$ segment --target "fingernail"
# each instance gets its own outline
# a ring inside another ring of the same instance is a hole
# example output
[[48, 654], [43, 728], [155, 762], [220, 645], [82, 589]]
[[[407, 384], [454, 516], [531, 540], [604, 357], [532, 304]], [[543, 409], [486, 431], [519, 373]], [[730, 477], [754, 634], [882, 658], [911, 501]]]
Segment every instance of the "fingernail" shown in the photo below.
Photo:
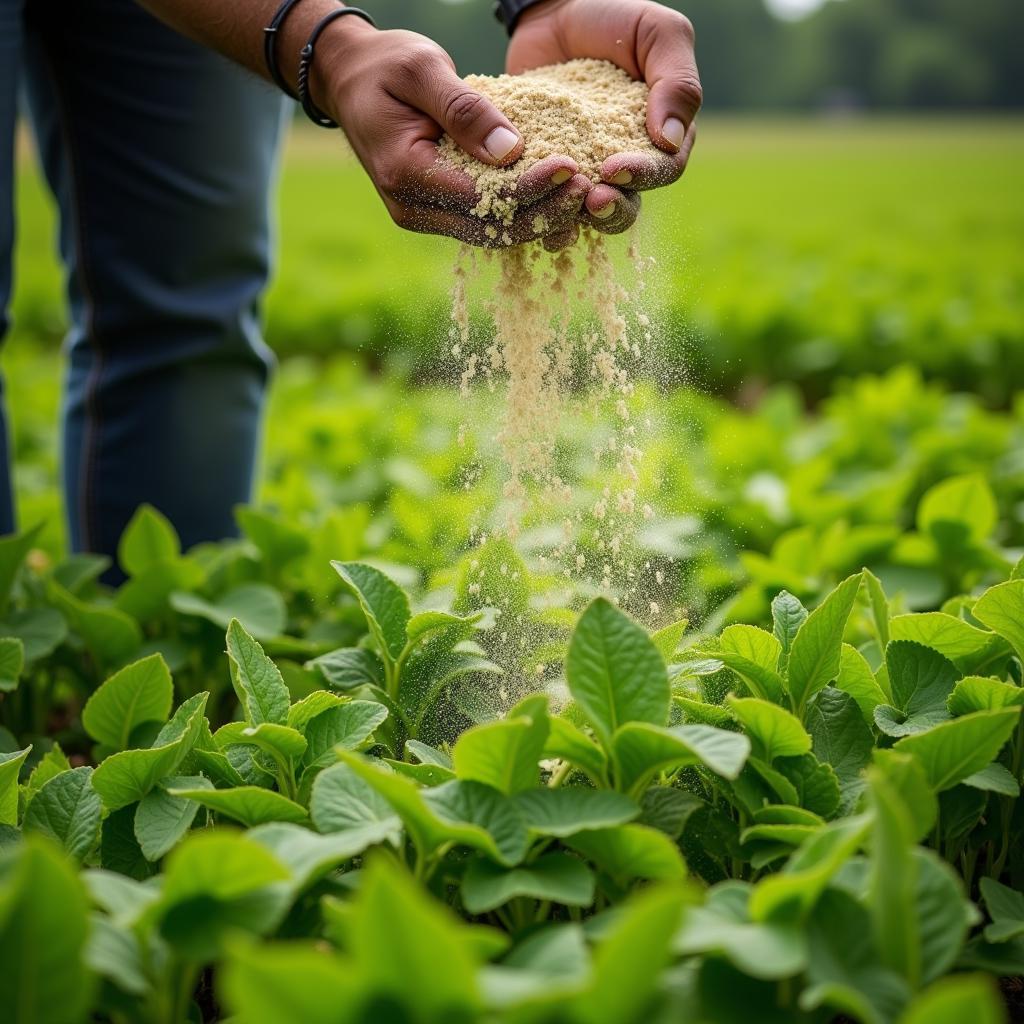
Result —
[[495, 160], [501, 160], [505, 158], [515, 149], [519, 142], [518, 134], [503, 126], [498, 126], [487, 137], [484, 144], [487, 151]]
[[629, 170], [623, 169], [616, 173], [609, 181], [613, 184], [623, 186], [631, 183], [633, 179], [633, 175]]
[[614, 213], [617, 207], [617, 201], [612, 201], [611, 203], [599, 210], [593, 212], [593, 216], [601, 220], [609, 219]]
[[678, 118], [670, 117], [665, 122], [662, 128], [662, 133], [663, 139], [677, 150], [680, 149], [683, 143], [686, 131], [685, 126]]
[[571, 172], [563, 168], [555, 172], [551, 177], [552, 184], [557, 186], [563, 184], [569, 180], [572, 176]]

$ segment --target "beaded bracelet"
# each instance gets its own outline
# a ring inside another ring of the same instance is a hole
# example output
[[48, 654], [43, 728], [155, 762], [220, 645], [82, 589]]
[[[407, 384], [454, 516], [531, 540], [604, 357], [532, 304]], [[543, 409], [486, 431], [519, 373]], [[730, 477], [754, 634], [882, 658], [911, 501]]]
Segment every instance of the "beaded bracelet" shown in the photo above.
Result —
[[328, 13], [315, 26], [306, 45], [301, 51], [298, 73], [298, 97], [304, 111], [313, 123], [325, 128], [337, 128], [338, 124], [317, 108], [310, 95], [309, 88], [309, 80], [315, 56], [315, 46], [324, 29], [332, 22], [345, 15], [356, 15], [375, 27], [375, 22], [369, 14], [359, 8], [347, 6]]

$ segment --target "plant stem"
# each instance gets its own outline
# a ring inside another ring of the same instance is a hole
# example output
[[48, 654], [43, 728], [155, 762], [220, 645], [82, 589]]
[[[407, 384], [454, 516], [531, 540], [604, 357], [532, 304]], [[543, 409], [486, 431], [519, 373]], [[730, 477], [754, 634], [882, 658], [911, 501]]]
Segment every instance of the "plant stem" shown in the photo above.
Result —
[[553, 773], [548, 782], [548, 787], [552, 789], [558, 789], [574, 768], [572, 763], [566, 760], [562, 762], [558, 769]]

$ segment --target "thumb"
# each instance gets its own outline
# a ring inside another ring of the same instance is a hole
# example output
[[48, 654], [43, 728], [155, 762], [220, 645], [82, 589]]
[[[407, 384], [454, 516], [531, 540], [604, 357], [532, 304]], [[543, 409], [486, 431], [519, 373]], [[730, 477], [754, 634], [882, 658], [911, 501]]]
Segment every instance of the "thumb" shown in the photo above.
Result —
[[675, 154], [682, 148], [685, 135], [702, 105], [702, 91], [694, 55], [694, 35], [692, 25], [685, 17], [665, 8], [651, 6], [651, 12], [657, 12], [663, 20], [648, 36], [651, 40], [650, 46], [642, 61], [644, 77], [650, 89], [647, 116], [648, 133], [656, 145], [664, 151]]
[[414, 102], [446, 131], [461, 148], [479, 160], [492, 165], [503, 166], [513, 163], [522, 154], [523, 144], [521, 136], [511, 123], [490, 100], [472, 89], [447, 65], [439, 62], [432, 68], [428, 86]]

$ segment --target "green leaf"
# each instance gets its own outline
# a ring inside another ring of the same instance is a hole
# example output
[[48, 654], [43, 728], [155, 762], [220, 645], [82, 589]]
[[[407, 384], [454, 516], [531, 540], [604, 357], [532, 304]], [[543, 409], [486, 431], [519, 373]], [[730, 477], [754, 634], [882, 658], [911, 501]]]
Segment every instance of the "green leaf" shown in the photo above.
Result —
[[49, 656], [67, 638], [68, 628], [64, 617], [56, 608], [46, 607], [39, 607], [12, 612], [0, 622], [0, 636], [20, 639], [24, 647], [25, 659], [30, 663]]
[[1005, 639], [1011, 644], [1019, 658], [1024, 662], [1024, 580], [1018, 579], [990, 588], [976, 601], [972, 609], [973, 616]]
[[235, 518], [244, 536], [254, 544], [267, 563], [276, 570], [309, 553], [310, 541], [306, 533], [294, 526], [259, 509], [246, 506], [239, 506], [234, 509]]
[[98, 838], [103, 809], [101, 799], [91, 785], [92, 767], [80, 767], [62, 773], [50, 779], [33, 798], [26, 812], [23, 827], [26, 832], [37, 832], [47, 836], [61, 845], [66, 853], [81, 863], [95, 846]]
[[862, 774], [871, 758], [874, 747], [874, 738], [864, 719], [855, 699], [847, 693], [832, 687], [827, 687], [817, 695], [808, 712], [807, 724], [813, 743], [812, 750], [815, 757], [833, 768], [839, 783], [841, 795], [840, 813], [850, 814], [854, 809], [864, 785]]
[[635, 722], [622, 726], [614, 736], [612, 748], [619, 788], [626, 791], [636, 790], [655, 773], [673, 767], [701, 765], [725, 778], [732, 779], [737, 777], [750, 753], [750, 740], [742, 734], [703, 725], [684, 725], [672, 727], [659, 727], [643, 723]]
[[71, 765], [59, 744], [55, 742], [51, 748], [39, 761], [34, 768], [23, 790], [24, 806], [26, 810], [31, 801], [45, 783], [59, 774], [71, 769]]
[[203, 776], [175, 777], [164, 780], [140, 801], [135, 812], [134, 825], [135, 837], [146, 859], [152, 862], [159, 861], [184, 838], [190, 829], [200, 807], [198, 802], [173, 795], [168, 790], [185, 789], [213, 789], [212, 783]]
[[892, 641], [913, 641], [936, 650], [964, 671], [991, 649], [994, 640], [1002, 645], [992, 634], [971, 625], [960, 618], [941, 612], [924, 612], [897, 616], [891, 620]]
[[1002, 764], [998, 762], [994, 762], [979, 771], [974, 773], [963, 780], [963, 785], [988, 792], [993, 792], [1015, 798], [1020, 795], [1020, 786], [1013, 774]]
[[25, 662], [25, 648], [23, 643], [19, 638], [13, 637], [0, 638], [0, 693], [13, 692], [17, 687]]
[[786, 591], [781, 591], [773, 600], [771, 605], [773, 625], [773, 633], [780, 645], [780, 655], [776, 667], [784, 673], [788, 667], [789, 658], [795, 636], [808, 616], [807, 610], [795, 596]]
[[775, 635], [755, 626], [736, 624], [725, 628], [718, 641], [719, 648], [723, 651], [739, 655], [766, 670], [773, 672], [777, 670], [782, 651], [782, 643]]
[[279, 1024], [283, 1021], [300, 1021], [304, 1024], [357, 1024], [365, 994], [363, 982], [346, 962], [324, 948], [324, 943], [293, 942], [255, 945], [233, 944], [224, 969], [223, 988], [227, 1002], [238, 1018], [249, 1024]]
[[686, 875], [686, 867], [678, 847], [663, 832], [638, 824], [627, 824], [615, 827], [577, 832], [565, 840], [566, 845], [583, 855], [605, 872], [620, 882], [637, 878], [666, 881], [681, 879]]
[[9, 606], [11, 592], [17, 575], [28, 553], [31, 549], [44, 524], [40, 523], [21, 533], [0, 537], [0, 615], [5, 615]]
[[885, 650], [890, 640], [890, 632], [889, 628], [890, 614], [889, 604], [880, 580], [870, 570], [864, 569], [863, 574], [864, 581], [868, 594], [877, 638], [880, 649]]
[[10, 753], [0, 753], [0, 825], [17, 825], [18, 807], [18, 781], [21, 768], [33, 747], [29, 747]]
[[340, 706], [346, 702], [347, 698], [325, 690], [317, 689], [289, 707], [287, 722], [288, 727], [304, 734], [309, 722], [325, 711]]
[[192, 593], [179, 591], [172, 594], [170, 600], [172, 607], [181, 614], [204, 619], [210, 622], [222, 630], [228, 630], [232, 621], [237, 620], [246, 633], [261, 641], [270, 641], [284, 632], [287, 622], [287, 610], [282, 596], [276, 589], [264, 583], [246, 583], [233, 588], [212, 601]]
[[341, 691], [348, 691], [364, 685], [383, 687], [385, 675], [383, 663], [375, 652], [361, 648], [342, 648], [321, 656], [307, 663], [306, 667], [317, 670], [322, 674], [328, 686]]
[[435, 610], [428, 610], [414, 615], [409, 619], [406, 627], [407, 647], [411, 647], [432, 633], [454, 626], [471, 626], [480, 620], [480, 615], [460, 616], [447, 612]]
[[128, 749], [133, 731], [144, 722], [166, 722], [171, 710], [173, 698], [173, 684], [170, 672], [162, 656], [154, 654], [123, 668], [104, 682], [90, 697], [82, 711], [82, 724], [91, 737], [114, 752]]
[[630, 722], [648, 722], [655, 725], [664, 725], [668, 716], [670, 690], [664, 660], [644, 630], [604, 598], [597, 598], [582, 614], [571, 639], [566, 664], [568, 684], [573, 697], [606, 745], [620, 725]]
[[650, 635], [651, 640], [666, 662], [670, 661], [682, 641], [689, 623], [687, 619], [681, 619], [658, 630]]
[[328, 834], [319, 834], [297, 824], [281, 822], [270, 822], [251, 829], [246, 837], [267, 849], [291, 873], [293, 889], [297, 892], [305, 890], [347, 861], [363, 853], [372, 843], [368, 842], [366, 833], [353, 830]]
[[875, 724], [887, 736], [900, 737], [923, 732], [949, 719], [947, 700], [960, 673], [952, 663], [934, 649], [912, 641], [892, 640], [886, 650], [886, 663], [893, 706], [879, 704], [874, 711]]
[[924, 983], [929, 983], [951, 970], [962, 950], [970, 929], [976, 921], [977, 911], [965, 898], [962, 882], [957, 872], [932, 850], [917, 848], [912, 852], [917, 865], [917, 883], [914, 903], [920, 937]]
[[780, 704], [786, 701], [784, 679], [774, 669], [770, 669], [734, 652], [721, 650], [712, 652], [718, 660], [736, 674], [753, 694], [762, 699]]
[[378, 569], [362, 563], [352, 562], [331, 562], [332, 566], [338, 573], [346, 587], [356, 598], [364, 614], [369, 629], [377, 641], [381, 650], [393, 661], [398, 661], [408, 640], [407, 631], [411, 615], [408, 598], [403, 590], [392, 580]]
[[264, 722], [254, 727], [249, 726], [244, 722], [232, 722], [220, 728], [214, 736], [215, 742], [223, 751], [234, 745], [247, 745], [256, 747], [273, 758], [279, 763], [285, 763], [300, 758], [307, 752], [307, 741], [303, 734], [288, 726], [268, 722]]
[[91, 1004], [93, 981], [84, 959], [89, 926], [87, 893], [71, 864], [49, 841], [30, 836], [0, 857], [0, 1007], [4, 1008], [4, 1024], [75, 1024], [85, 1019]]
[[840, 805], [841, 793], [838, 777], [830, 764], [820, 762], [811, 752], [797, 757], [779, 758], [774, 766], [792, 785], [796, 793], [799, 805], [827, 819], [834, 816]]
[[1008, 942], [1024, 935], [1024, 894], [1008, 887], [989, 877], [983, 877], [980, 882], [981, 894], [991, 921], [984, 930], [985, 939], [992, 943]]
[[795, 756], [811, 751], [811, 738], [799, 720], [783, 708], [770, 702], [754, 698], [738, 698], [728, 694], [727, 705], [748, 734], [756, 741], [758, 754], [770, 763], [778, 756]]
[[530, 831], [543, 836], [566, 838], [581, 831], [607, 828], [627, 823], [639, 815], [640, 809], [635, 802], [621, 794], [608, 791], [577, 788], [541, 788], [520, 793], [515, 799], [516, 805]]
[[219, 790], [195, 787], [175, 788], [168, 787], [167, 793], [172, 796], [194, 801], [200, 805], [239, 822], [249, 828], [268, 822], [303, 822], [307, 820], [307, 814], [304, 808], [279, 793], [256, 786], [244, 786], [231, 789]]
[[290, 703], [290, 694], [278, 668], [264, 652], [262, 647], [244, 628], [239, 620], [233, 618], [227, 628], [227, 650], [231, 665], [231, 678], [238, 700], [242, 706], [246, 722], [253, 727], [265, 722], [283, 725], [287, 722]]
[[919, 760], [933, 789], [940, 792], [953, 786], [982, 769], [996, 757], [1016, 726], [1021, 710], [1019, 706], [996, 710], [972, 713], [939, 725], [926, 732], [900, 739], [895, 746], [896, 750], [913, 756]]
[[128, 576], [138, 576], [154, 565], [175, 560], [181, 555], [180, 540], [169, 520], [153, 507], [144, 503], [138, 508], [121, 537], [118, 549], [118, 560], [121, 567]]
[[108, 810], [114, 811], [141, 800], [159, 780], [175, 773], [193, 747], [203, 728], [205, 707], [209, 695], [204, 692], [189, 699], [180, 706], [171, 720], [158, 735], [152, 747], [119, 752], [107, 758], [95, 771], [92, 777], [93, 788], [100, 794]]
[[595, 784], [601, 784], [607, 772], [607, 756], [597, 744], [567, 719], [555, 715], [549, 719], [550, 730], [543, 753], [544, 758], [555, 758], [568, 761], [589, 776]]
[[64, 615], [71, 626], [81, 637], [88, 648], [104, 666], [121, 666], [137, 654], [142, 643], [142, 633], [136, 620], [114, 608], [89, 604], [75, 597], [51, 579], [47, 586], [51, 602]]
[[990, 977], [979, 975], [958, 975], [937, 981], [914, 1000], [900, 1020], [900, 1024], [963, 1024], [967, 1020], [973, 1024], [1002, 1024], [1006, 1020], [1004, 1005], [1000, 999], [997, 987]]
[[309, 746], [302, 761], [307, 769], [323, 767], [337, 762], [337, 749], [354, 750], [362, 746], [388, 717], [387, 707], [373, 701], [353, 700], [323, 712], [311, 721], [305, 730]]
[[890, 787], [898, 796], [911, 821], [914, 842], [921, 842], [934, 828], [938, 813], [938, 802], [935, 794], [930, 786], [920, 761], [908, 754], [900, 753], [891, 749], [881, 749], [874, 752], [875, 768], [884, 775]]
[[566, 906], [588, 907], [593, 903], [595, 882], [593, 874], [582, 862], [564, 853], [549, 853], [528, 864], [509, 869], [503, 868], [483, 858], [473, 860], [463, 878], [461, 889], [463, 904], [470, 914], [486, 913], [516, 898], [527, 898], [547, 901]]
[[958, 717], [977, 711], [995, 710], [1006, 707], [1024, 706], [1024, 689], [1014, 684], [986, 677], [968, 676], [957, 682], [947, 702], [947, 708], [951, 716]]
[[94, 973], [108, 980], [122, 992], [130, 996], [145, 998], [151, 994], [151, 984], [145, 972], [139, 938], [126, 928], [121, 928], [101, 913], [93, 913], [90, 918], [90, 927], [87, 946], [84, 955], [85, 962]]
[[839, 584], [818, 608], [814, 609], [800, 628], [793, 641], [790, 657], [787, 685], [795, 710], [801, 719], [811, 696], [837, 678], [840, 669], [843, 634], [861, 582], [861, 574], [857, 573]]
[[489, 785], [510, 796], [539, 785], [539, 765], [550, 729], [545, 696], [535, 696], [523, 702], [511, 711], [508, 718], [471, 728], [460, 736], [453, 750], [453, 762], [455, 773], [459, 778], [475, 780]]
[[687, 909], [683, 924], [673, 942], [673, 951], [681, 956], [716, 955], [725, 957], [738, 969], [753, 977], [769, 980], [791, 977], [803, 971], [808, 963], [808, 948], [801, 930], [788, 923], [754, 923], [749, 916], [750, 885], [731, 880], [711, 889], [704, 906]]
[[990, 536], [998, 521], [998, 509], [990, 488], [981, 473], [950, 478], [937, 484], [925, 493], [918, 507], [917, 518], [918, 528], [924, 533], [936, 534], [941, 524], [954, 524], [960, 528], [965, 538], [974, 542], [982, 542]]
[[396, 844], [402, 828], [401, 821], [386, 798], [358, 775], [349, 764], [338, 764], [326, 769], [318, 775], [313, 785], [310, 806], [310, 815], [315, 826], [322, 833], [346, 832], [363, 836], [367, 847], [386, 841]]

